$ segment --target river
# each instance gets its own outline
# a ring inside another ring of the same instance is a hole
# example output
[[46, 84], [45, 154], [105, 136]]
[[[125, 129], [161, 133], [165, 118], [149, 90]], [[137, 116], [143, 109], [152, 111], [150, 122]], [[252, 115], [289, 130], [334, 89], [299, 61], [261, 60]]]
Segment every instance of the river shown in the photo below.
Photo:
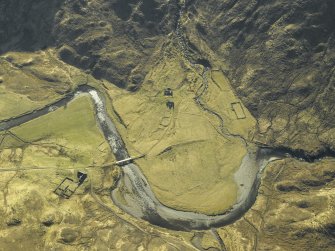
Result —
[[[239, 169], [235, 174], [235, 181], [244, 184], [240, 189], [237, 203], [229, 210], [221, 215], [211, 216], [199, 213], [179, 211], [168, 207], [160, 203], [153, 193], [147, 180], [138, 166], [134, 163], [129, 163], [122, 166], [122, 175], [116, 187], [111, 194], [111, 198], [116, 205], [123, 210], [133, 216], [148, 221], [153, 224], [163, 227], [178, 230], [206, 229], [223, 226], [231, 223], [240, 218], [252, 205], [256, 199], [259, 186], [261, 172], [270, 160], [284, 155], [282, 152], [275, 154], [272, 150], [259, 148], [251, 151], [245, 156]], [[83, 85], [78, 87], [75, 91], [67, 95], [63, 98], [45, 107], [23, 115], [0, 122], [0, 131], [7, 130], [54, 111], [61, 107], [66, 105], [75, 98], [81, 95], [89, 95], [94, 103], [96, 120], [104, 136], [117, 160], [122, 160], [129, 157], [127, 149], [117, 129], [108, 114], [105, 103], [104, 96], [95, 89], [87, 85]]]

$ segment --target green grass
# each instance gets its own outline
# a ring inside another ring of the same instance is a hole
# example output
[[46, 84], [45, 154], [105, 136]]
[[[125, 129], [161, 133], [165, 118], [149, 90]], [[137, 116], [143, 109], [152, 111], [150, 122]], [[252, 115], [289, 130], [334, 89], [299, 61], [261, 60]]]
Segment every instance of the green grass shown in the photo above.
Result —
[[[202, 82], [201, 76], [194, 71], [180, 68], [179, 58], [160, 62], [149, 74], [147, 81], [139, 92], [130, 93], [111, 92], [113, 99], [113, 106], [122, 119], [127, 128], [119, 131], [126, 143], [131, 155], [138, 155], [138, 152], [145, 153], [147, 157], [136, 161], [146, 177], [154, 193], [159, 201], [167, 206], [180, 210], [198, 212], [212, 215], [224, 212], [237, 202], [238, 188], [233, 176], [240, 166], [242, 160], [247, 152], [243, 143], [237, 138], [231, 138], [227, 139], [218, 133], [219, 122], [217, 118], [202, 110], [194, 101], [197, 89], [201, 86]], [[222, 87], [211, 88], [203, 98], [207, 104], [208, 99], [215, 98], [209, 107], [219, 108], [229, 123], [229, 130], [236, 128], [237, 133], [247, 134], [253, 126], [251, 117], [242, 121], [237, 121], [236, 116], [231, 109], [231, 103], [239, 100], [222, 77], [219, 83]], [[163, 92], [166, 87], [174, 88], [174, 97], [164, 97]], [[173, 100], [175, 104], [175, 110], [169, 110], [166, 106], [166, 100]], [[235, 123], [233, 128], [231, 123]]]
[[28, 112], [37, 108], [41, 106], [39, 103], [29, 100], [26, 96], [14, 93], [13, 92], [3, 91], [3, 88], [0, 87], [0, 120], [2, 120]]
[[[78, 84], [85, 83], [86, 79], [86, 74], [76, 68], [66, 65], [57, 59], [51, 49], [46, 52], [40, 53], [11, 52], [0, 56], [0, 77], [2, 80], [0, 84], [0, 120], [6, 119], [20, 115], [42, 107], [55, 101], [62, 97], [65, 93], [76, 87]], [[9, 57], [10, 60], [4, 59]]]
[[[84, 96], [74, 100], [65, 108], [61, 108], [53, 112], [12, 129], [11, 132], [28, 142], [35, 142], [25, 150], [25, 158], [23, 162], [27, 164], [42, 165], [50, 165], [54, 164], [61, 165], [65, 164], [74, 166], [81, 165], [88, 165], [94, 162], [102, 162], [109, 153], [109, 149], [100, 130], [97, 125], [94, 115], [94, 108], [89, 97]], [[49, 145], [56, 145], [56, 148], [51, 149]]]

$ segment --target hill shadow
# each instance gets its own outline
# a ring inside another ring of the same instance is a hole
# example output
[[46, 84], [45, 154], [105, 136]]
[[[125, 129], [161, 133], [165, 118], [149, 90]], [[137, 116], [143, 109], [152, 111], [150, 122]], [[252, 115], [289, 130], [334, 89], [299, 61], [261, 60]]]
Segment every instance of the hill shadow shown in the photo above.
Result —
[[52, 29], [56, 14], [63, 4], [64, 0], [13, 0], [9, 1], [0, 1], [0, 54], [4, 54], [8, 51], [34, 51], [43, 49], [54, 44], [52, 33]]

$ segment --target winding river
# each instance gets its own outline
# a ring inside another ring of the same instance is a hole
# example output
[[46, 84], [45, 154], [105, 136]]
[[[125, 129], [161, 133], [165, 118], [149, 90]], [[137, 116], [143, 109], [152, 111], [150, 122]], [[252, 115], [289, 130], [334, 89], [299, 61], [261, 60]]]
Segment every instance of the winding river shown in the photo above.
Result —
[[[122, 175], [116, 187], [111, 193], [111, 197], [114, 203], [124, 211], [135, 217], [142, 219], [159, 226], [176, 230], [200, 230], [224, 226], [232, 223], [244, 215], [256, 200], [261, 179], [261, 174], [263, 170], [270, 161], [284, 157], [286, 154], [295, 155], [286, 149], [276, 149], [262, 148], [255, 146], [246, 146], [248, 152], [243, 159], [241, 165], [234, 175], [235, 180], [237, 184], [243, 184], [243, 186], [239, 186], [238, 198], [235, 204], [227, 211], [223, 214], [214, 216], [191, 212], [181, 211], [170, 208], [160, 203], [153, 193], [147, 180], [136, 163], [129, 163], [122, 166]], [[54, 111], [61, 107], [65, 106], [71, 101], [77, 97], [83, 95], [88, 95], [92, 98], [95, 109], [95, 114], [97, 123], [117, 160], [123, 160], [130, 157], [126, 147], [118, 131], [108, 114], [104, 97], [99, 91], [88, 85], [81, 85], [76, 90], [57, 101], [44, 107], [11, 119], [0, 121], [0, 131], [5, 131]], [[188, 52], [189, 49], [183, 38], [179, 21], [176, 33], [179, 38], [180, 46], [186, 59], [194, 66]], [[201, 102], [201, 94], [195, 98], [195, 102], [206, 111], [212, 113], [220, 119], [219, 115], [214, 113]], [[207, 90], [206, 71], [203, 73], [204, 85], [205, 87], [202, 93]], [[183, 16], [184, 7], [180, 12], [180, 16]], [[239, 136], [230, 134], [230, 136]]]
[[[235, 174], [235, 181], [245, 185], [240, 188], [238, 201], [232, 208], [222, 215], [211, 216], [199, 213], [179, 211], [168, 207], [160, 203], [152, 191], [148, 182], [138, 166], [134, 163], [129, 163], [122, 166], [122, 175], [116, 187], [111, 194], [113, 202], [120, 208], [134, 217], [140, 218], [158, 226], [178, 230], [206, 229], [223, 226], [232, 223], [243, 215], [253, 204], [256, 199], [259, 186], [261, 172], [270, 160], [284, 155], [282, 151], [277, 152], [269, 149], [256, 148], [248, 153], [244, 158], [240, 167]], [[130, 157], [123, 141], [114, 124], [108, 114], [105, 103], [104, 96], [91, 86], [86, 85], [82, 85], [62, 99], [55, 102], [45, 107], [23, 115], [0, 122], [0, 131], [8, 130], [41, 116], [54, 111], [61, 107], [66, 105], [75, 98], [81, 95], [89, 95], [92, 99], [94, 103], [96, 120], [116, 159], [122, 160]]]

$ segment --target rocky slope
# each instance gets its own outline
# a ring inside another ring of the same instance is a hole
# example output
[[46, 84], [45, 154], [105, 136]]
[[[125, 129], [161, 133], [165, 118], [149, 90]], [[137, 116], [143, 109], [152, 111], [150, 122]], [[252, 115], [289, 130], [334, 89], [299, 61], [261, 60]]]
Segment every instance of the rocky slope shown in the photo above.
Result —
[[175, 18], [178, 12], [178, 5], [176, 0], [170, 2], [153, 0], [147, 1], [132, 0], [124, 1], [119, 0], [115, 1], [100, 0], [98, 1], [75, 1], [64, 5], [57, 15], [54, 30], [58, 46], [67, 45], [60, 49], [60, 55], [63, 60], [67, 62], [89, 70], [96, 78], [104, 78], [121, 87], [126, 87], [130, 89], [135, 89], [140, 85], [153, 61], [155, 51], [159, 51], [164, 41], [164, 36], [172, 31], [176, 25]]
[[229, 0], [221, 1], [187, 1], [190, 20], [186, 24], [186, 30], [190, 37], [198, 37], [191, 41], [203, 55], [209, 54], [200, 47], [202, 40], [216, 53], [218, 60], [223, 61], [225, 65], [224, 70], [228, 75], [238, 95], [242, 97], [247, 107], [259, 120], [258, 128], [260, 141], [273, 145], [283, 145], [297, 149], [302, 149], [312, 152], [335, 147], [334, 128], [334, 111], [335, 85], [334, 64], [335, 54], [334, 50], [335, 42], [335, 5], [333, 1], [298, 0], [294, 1]]
[[54, 41], [51, 35], [54, 23], [54, 17], [57, 12], [64, 1], [54, 0], [45, 1], [41, 0], [31, 1], [15, 0], [11, 1], [1, 0], [0, 3], [0, 52], [1, 54], [7, 51], [17, 51], [38, 50], [54, 43]]
[[50, 46], [58, 46], [60, 57], [66, 62], [86, 69], [96, 77], [106, 79], [120, 87], [135, 88], [142, 82], [150, 66], [151, 58], [155, 58], [154, 53], [164, 44], [164, 37], [175, 29], [179, 9], [177, 0], [167, 2], [162, 0], [149, 0], [145, 1], [133, 0], [119, 0], [109, 1], [105, 0], [93, 1], [80, 0], [76, 1], [26, 1], [18, 0], [14, 1], [0, 1], [0, 32], [1, 36], [0, 43], [2, 52], [9, 50], [35, 50]]
[[[202, 1], [187, 0], [184, 18], [181, 23], [184, 31], [197, 58], [202, 57], [218, 63], [229, 77], [236, 92], [243, 100], [248, 108], [258, 120], [258, 141], [268, 144], [306, 150], [311, 153], [334, 148], [335, 144], [334, 132], [334, 73], [335, 45], [334, 30], [335, 4], [330, 0], [320, 2], [315, 0], [277, 1], [246, 0]], [[140, 86], [151, 67], [159, 58], [159, 53], [171, 36], [169, 36], [176, 28], [182, 3], [178, 1], [149, 0], [141, 1], [137, 0], [59, 1], [17, 1], [0, 1], [0, 20], [0, 51], [17, 50], [35, 50], [50, 46], [57, 46], [61, 58], [66, 62], [86, 70], [98, 78], [104, 78], [121, 87], [136, 90]]]

